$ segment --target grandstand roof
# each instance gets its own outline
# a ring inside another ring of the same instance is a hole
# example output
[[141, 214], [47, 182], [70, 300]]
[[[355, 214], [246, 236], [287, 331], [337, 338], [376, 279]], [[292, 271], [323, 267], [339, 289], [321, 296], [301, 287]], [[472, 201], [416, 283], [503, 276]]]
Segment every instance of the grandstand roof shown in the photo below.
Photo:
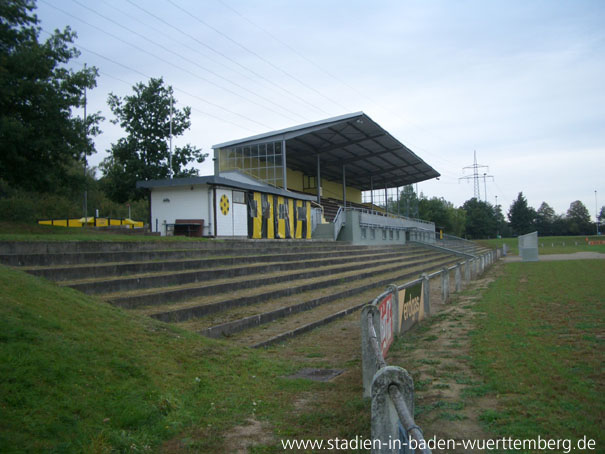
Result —
[[215, 145], [213, 149], [240, 147], [279, 141], [286, 141], [286, 160], [288, 168], [313, 176], [317, 170], [317, 157], [320, 157], [321, 178], [338, 181], [342, 178], [344, 164], [346, 171], [346, 186], [366, 190], [388, 187], [397, 187], [419, 182], [438, 177], [440, 174], [408, 148], [400, 142], [363, 112], [357, 112], [344, 115]]

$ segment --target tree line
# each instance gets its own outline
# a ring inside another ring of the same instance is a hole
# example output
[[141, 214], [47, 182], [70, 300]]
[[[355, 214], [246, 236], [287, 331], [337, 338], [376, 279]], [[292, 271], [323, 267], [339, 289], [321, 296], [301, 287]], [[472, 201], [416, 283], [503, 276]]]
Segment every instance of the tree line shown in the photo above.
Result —
[[95, 170], [87, 166], [88, 158], [96, 152], [93, 139], [101, 133], [100, 125], [104, 119], [98, 111], [87, 115], [75, 115], [85, 107], [87, 90], [95, 89], [99, 70], [91, 66], [76, 71], [67, 65], [81, 54], [74, 45], [76, 34], [68, 27], [61, 31], [57, 30], [45, 40], [41, 39], [41, 28], [35, 12], [35, 0], [0, 0], [0, 141], [2, 148], [0, 155], [0, 220], [31, 220], [37, 217], [82, 216], [85, 191], [91, 208], [102, 208], [104, 215], [119, 217], [127, 211], [127, 205], [134, 207], [137, 217], [146, 219], [147, 204], [143, 202], [144, 193], [136, 189], [136, 181], [151, 179], [195, 175], [198, 171], [188, 165], [202, 162], [207, 155], [191, 144], [176, 148], [170, 154], [169, 137], [181, 136], [191, 125], [189, 107], [178, 108], [172, 89], [160, 77], [136, 84], [131, 95], [121, 97], [113, 93], [109, 95], [108, 105], [115, 118], [110, 120], [123, 128], [125, 136], [112, 145], [108, 156], [99, 166], [102, 176], [97, 180]]
[[[437, 227], [443, 229], [445, 233], [470, 239], [479, 239], [516, 236], [537, 231], [540, 236], [589, 235], [597, 233], [596, 224], [592, 221], [587, 207], [579, 200], [573, 201], [564, 215], [555, 213], [554, 209], [544, 201], [537, 210], [530, 206], [522, 192], [512, 201], [505, 218], [501, 205], [495, 205], [473, 198], [468, 200], [458, 208], [443, 198], [418, 196], [411, 186], [405, 186], [398, 201], [390, 199], [387, 206], [389, 212], [434, 222]], [[599, 224], [605, 220], [605, 206], [602, 206], [598, 218]]]

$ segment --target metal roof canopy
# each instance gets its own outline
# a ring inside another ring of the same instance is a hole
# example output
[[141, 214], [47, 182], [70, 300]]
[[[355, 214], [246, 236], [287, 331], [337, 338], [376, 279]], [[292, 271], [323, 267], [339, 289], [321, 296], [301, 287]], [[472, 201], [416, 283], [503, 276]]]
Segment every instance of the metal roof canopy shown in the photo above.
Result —
[[285, 141], [287, 167], [311, 176], [316, 176], [319, 156], [322, 177], [337, 182], [343, 178], [343, 166], [346, 170], [346, 185], [362, 190], [367, 190], [402, 186], [419, 182], [438, 177], [441, 175], [399, 141], [392, 136], [362, 111], [315, 122], [215, 145], [213, 149], [247, 146], [278, 141]]

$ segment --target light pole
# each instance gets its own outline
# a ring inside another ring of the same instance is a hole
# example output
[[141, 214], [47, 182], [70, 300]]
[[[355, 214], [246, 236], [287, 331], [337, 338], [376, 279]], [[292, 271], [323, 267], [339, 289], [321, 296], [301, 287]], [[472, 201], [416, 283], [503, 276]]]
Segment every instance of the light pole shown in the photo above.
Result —
[[595, 190], [595, 210], [596, 228], [596, 233], [598, 237], [600, 235], [599, 230], [599, 224], [598, 211], [597, 194], [597, 190]]

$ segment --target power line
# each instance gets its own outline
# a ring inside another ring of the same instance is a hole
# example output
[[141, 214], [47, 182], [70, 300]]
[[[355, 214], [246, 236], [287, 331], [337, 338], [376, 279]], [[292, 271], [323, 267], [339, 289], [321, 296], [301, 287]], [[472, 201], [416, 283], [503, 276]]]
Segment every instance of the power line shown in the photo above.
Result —
[[[407, 124], [414, 126], [418, 129], [426, 131], [427, 129], [409, 120], [405, 119], [397, 112], [386, 107], [374, 99], [324, 68], [287, 43], [280, 39], [262, 26], [251, 20], [234, 8], [222, 0], [216, 0], [239, 17], [263, 32], [280, 44], [334, 80], [351, 90], [358, 95], [368, 100], [384, 111], [402, 120]], [[439, 161], [451, 165], [457, 165], [442, 156], [410, 142], [406, 139], [406, 143], [410, 144], [415, 149], [432, 156]], [[449, 172], [453, 178], [457, 178], [453, 172]], [[440, 138], [443, 143], [447, 143], [446, 139]], [[431, 135], [436, 136], [432, 130]]]
[[[220, 74], [201, 65], [196, 61], [189, 58], [165, 46], [122, 24], [83, 4], [78, 0], [72, 0], [73, 2], [121, 28], [151, 43], [167, 52], [176, 56], [224, 81], [228, 82], [246, 92], [250, 93], [267, 102], [285, 111], [304, 119], [301, 115], [253, 91], [248, 88], [243, 86], [238, 83], [226, 78]], [[261, 105], [231, 90], [221, 86], [205, 78], [198, 76], [201, 79], [221, 89], [262, 107]], [[294, 118], [284, 115], [293, 121], [297, 121]], [[281, 114], [278, 112], [269, 108], [274, 113]]]
[[[288, 77], [289, 77], [308, 89], [314, 92], [325, 99], [331, 102], [342, 109], [349, 110], [348, 108], [343, 106], [339, 103], [298, 78], [287, 71], [268, 60], [246, 46], [235, 40], [225, 33], [211, 25], [177, 4], [172, 0], [166, 0], [175, 7], [225, 38], [252, 55], [258, 58], [275, 69], [281, 72]], [[126, 0], [131, 4], [132, 0]]]
[[[46, 1], [42, 0], [42, 2], [55, 9], [117, 40], [135, 49], [169, 65], [192, 76], [217, 87], [260, 107], [266, 109], [270, 110], [280, 115], [284, 115], [274, 110], [262, 105], [246, 97], [227, 88], [223, 87], [208, 79], [173, 63], [120, 37], [82, 19], [60, 8], [50, 4]], [[94, 13], [99, 15], [109, 21], [127, 30], [151, 43], [160, 47], [169, 52], [193, 63], [199, 66], [194, 62], [149, 39], [110, 19], [109, 19], [89, 8], [85, 7]], [[266, 128], [271, 128], [261, 123], [251, 120]], [[77, 0], [71, 0], [78, 4]]]
[[316, 110], [329, 115], [325, 110], [309, 102], [295, 93], [285, 88], [284, 88], [248, 67], [235, 60], [222, 52], [219, 51], [210, 46], [191, 35], [181, 30], [160, 17], [154, 14], [129, 0], [126, 0], [128, 3], [171, 28], [175, 29], [180, 33], [185, 35], [207, 49], [251, 73], [260, 79], [273, 86], [279, 89], [285, 93], [297, 99]]
[[[248, 121], [260, 124], [262, 127], [268, 127], [255, 121], [243, 115], [200, 97], [177, 87], [173, 87], [173, 89], [202, 102], [225, 111], [229, 113], [240, 117]], [[142, 76], [147, 79], [151, 78], [150, 76], [134, 68], [116, 61], [99, 53], [89, 49], [79, 44], [74, 44], [74, 46], [82, 50], [112, 63]], [[246, 130], [254, 131], [250, 129], [233, 122], [201, 110], [196, 109], [203, 114], [221, 121], [225, 122]], [[120, 81], [130, 85], [128, 82], [115, 78]], [[46, 33], [52, 36], [52, 34], [45, 30], [41, 29]]]

